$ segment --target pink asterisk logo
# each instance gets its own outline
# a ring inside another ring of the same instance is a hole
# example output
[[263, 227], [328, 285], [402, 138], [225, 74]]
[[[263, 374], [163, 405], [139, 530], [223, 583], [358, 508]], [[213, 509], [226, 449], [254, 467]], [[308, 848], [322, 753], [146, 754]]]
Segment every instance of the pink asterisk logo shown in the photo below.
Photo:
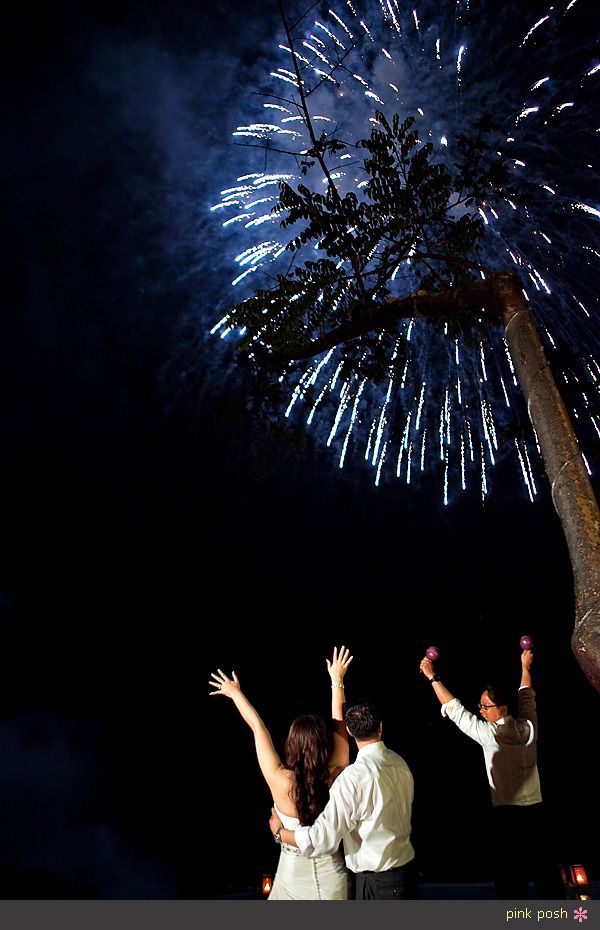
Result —
[[581, 923], [585, 920], [587, 920], [587, 910], [581, 906], [574, 910], [574, 919]]

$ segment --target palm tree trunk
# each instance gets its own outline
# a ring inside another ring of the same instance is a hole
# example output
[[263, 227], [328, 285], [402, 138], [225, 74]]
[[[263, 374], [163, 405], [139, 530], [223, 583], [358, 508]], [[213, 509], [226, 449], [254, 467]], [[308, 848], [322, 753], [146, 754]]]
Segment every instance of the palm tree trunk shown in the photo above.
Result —
[[582, 670], [595, 689], [600, 692], [600, 512], [567, 410], [556, 386], [518, 277], [513, 274], [496, 274], [494, 278], [500, 301], [500, 310], [505, 328], [505, 337], [517, 376], [526, 401], [530, 419], [537, 435], [551, 489], [553, 502], [561, 522], [569, 551], [574, 578], [575, 608], [575, 627], [571, 642], [573, 651]]

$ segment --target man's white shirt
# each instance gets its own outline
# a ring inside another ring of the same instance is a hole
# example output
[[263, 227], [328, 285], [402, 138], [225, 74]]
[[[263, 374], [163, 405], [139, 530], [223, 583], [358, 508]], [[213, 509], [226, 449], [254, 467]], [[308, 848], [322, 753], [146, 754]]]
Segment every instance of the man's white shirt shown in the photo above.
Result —
[[330, 790], [330, 801], [312, 826], [296, 828], [295, 837], [299, 849], [309, 857], [335, 851], [343, 839], [346, 864], [352, 872], [371, 871], [379, 872], [404, 865], [414, 858], [414, 850], [410, 841], [412, 804], [414, 793], [413, 777], [407, 764], [398, 754], [388, 749], [381, 740], [360, 748], [355, 763], [350, 765], [337, 777]]
[[519, 689], [519, 715], [517, 719], [509, 715], [493, 723], [481, 719], [469, 712], [456, 697], [441, 706], [442, 716], [447, 716], [462, 732], [482, 746], [493, 807], [508, 805], [523, 806], [540, 803], [542, 798], [537, 763], [536, 732], [537, 722], [534, 690], [528, 687]]

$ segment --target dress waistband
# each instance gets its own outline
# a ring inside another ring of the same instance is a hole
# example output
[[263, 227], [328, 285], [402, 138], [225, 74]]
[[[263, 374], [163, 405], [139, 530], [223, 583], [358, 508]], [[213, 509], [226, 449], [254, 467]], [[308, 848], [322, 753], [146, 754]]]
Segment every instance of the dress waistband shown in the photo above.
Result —
[[292, 846], [282, 842], [280, 846], [281, 852], [286, 854], [298, 856], [303, 856], [299, 848]]
[[317, 856], [309, 856], [311, 857], [304, 856], [300, 849], [282, 842], [280, 845], [280, 849], [281, 853], [286, 855], [300, 857], [304, 859], [308, 862], [312, 861], [330, 859], [338, 859], [342, 860], [343, 858], [339, 849], [332, 853], [324, 853]]

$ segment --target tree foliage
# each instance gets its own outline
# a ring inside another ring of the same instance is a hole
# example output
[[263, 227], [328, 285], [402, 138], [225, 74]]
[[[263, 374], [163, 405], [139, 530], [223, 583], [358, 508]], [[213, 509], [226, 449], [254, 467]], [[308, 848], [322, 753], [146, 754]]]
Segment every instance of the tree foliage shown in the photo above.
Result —
[[[448, 150], [435, 151], [432, 143], [420, 141], [413, 116], [401, 121], [397, 114], [390, 121], [379, 111], [370, 136], [357, 142], [354, 150], [362, 157], [362, 198], [353, 190], [343, 192], [332, 179], [327, 164], [350, 146], [323, 134], [306, 153], [302, 164], [303, 175], [318, 165], [326, 172], [327, 187], [322, 194], [301, 183], [295, 188], [283, 182], [274, 212], [292, 236], [286, 248], [293, 260], [288, 273], [278, 275], [274, 287], [260, 290], [231, 309], [231, 322], [247, 330], [238, 352], [255, 366], [284, 370], [303, 347], [305, 358], [312, 344], [326, 333], [339, 333], [344, 349], [345, 374], [355, 373], [378, 381], [390, 372], [390, 346], [395, 336], [392, 328], [382, 326], [375, 311], [404, 293], [442, 293], [482, 277], [479, 247], [485, 226], [478, 209], [508, 195], [508, 169], [487, 140], [491, 129], [489, 118], [480, 119], [469, 133], [457, 136], [454, 163], [440, 157]], [[477, 322], [477, 311], [464, 307], [458, 324], [450, 314], [443, 325], [460, 326], [463, 332]], [[360, 322], [361, 335], [353, 336], [347, 325]], [[403, 360], [397, 355], [391, 365], [403, 365]]]

